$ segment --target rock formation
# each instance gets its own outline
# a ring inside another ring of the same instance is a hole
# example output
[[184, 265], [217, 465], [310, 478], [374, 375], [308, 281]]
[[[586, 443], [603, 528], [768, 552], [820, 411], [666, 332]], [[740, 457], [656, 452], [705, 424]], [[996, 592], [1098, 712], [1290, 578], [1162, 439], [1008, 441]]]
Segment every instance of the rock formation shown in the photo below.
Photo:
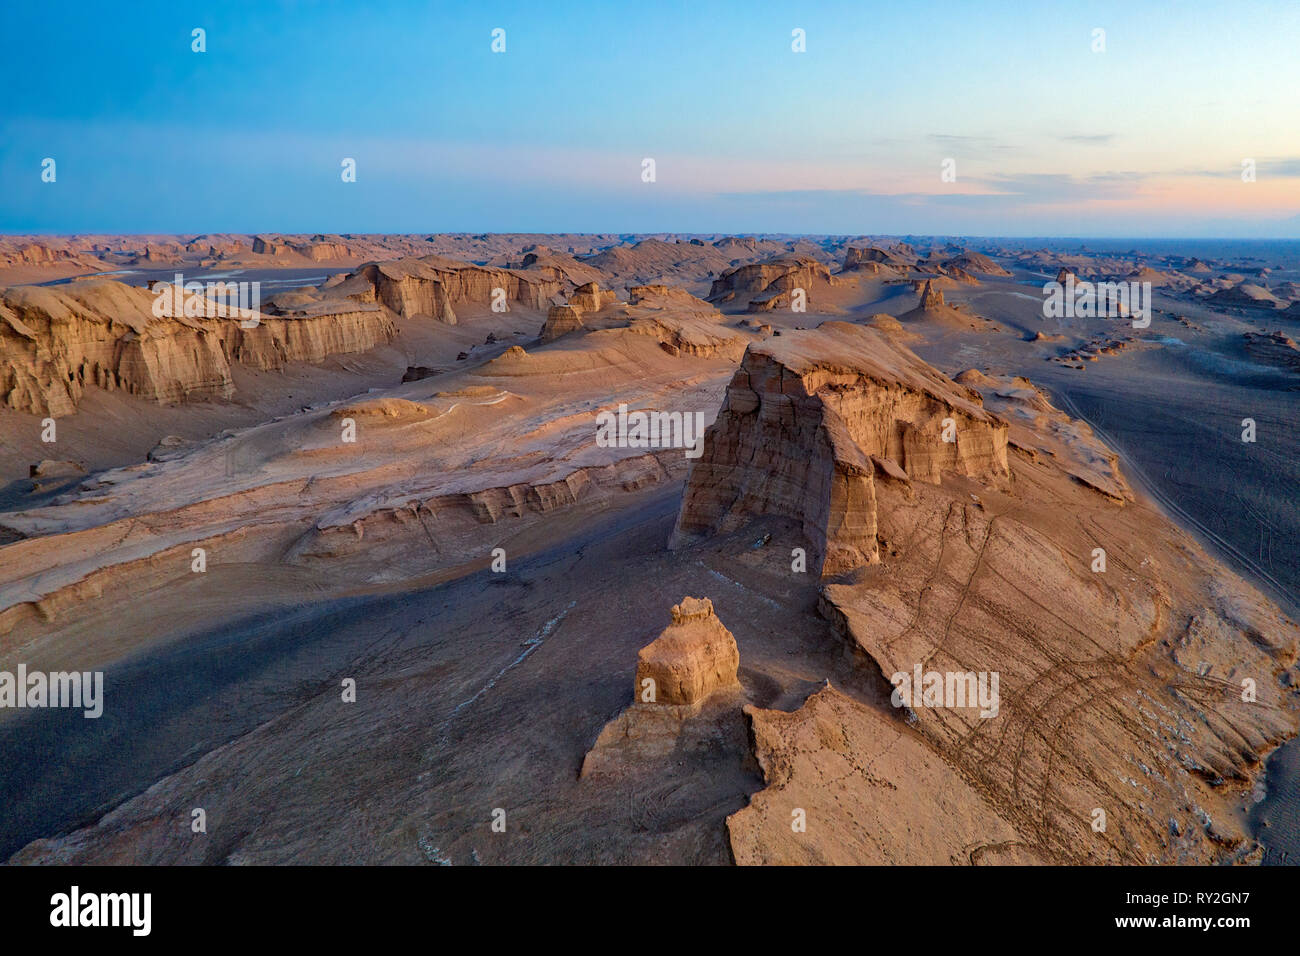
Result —
[[364, 265], [332, 290], [337, 294], [347, 296], [363, 303], [381, 303], [401, 317], [426, 315], [452, 325], [457, 322], [454, 305], [471, 302], [489, 305], [493, 300], [494, 290], [503, 289], [506, 299], [533, 309], [548, 308], [551, 298], [561, 290], [561, 277], [553, 270], [539, 270], [533, 275], [524, 271], [481, 267], [436, 256], [427, 256], [419, 259], [405, 259]]
[[707, 706], [738, 711], [740, 688], [738, 677], [739, 653], [734, 637], [719, 620], [709, 599], [686, 597], [672, 608], [672, 623], [653, 641], [638, 652], [633, 704], [605, 727], [584, 759], [581, 777], [615, 771], [629, 763], [637, 763], [669, 753], [676, 744], [685, 723], [700, 714]]
[[750, 346], [728, 388], [722, 411], [705, 435], [703, 455], [691, 469], [671, 547], [681, 547], [695, 535], [733, 531], [754, 515], [776, 515], [797, 520], [811, 546], [809, 569], [833, 576], [877, 560], [875, 477], [877, 470], [937, 484], [945, 471], [991, 482], [1007, 477], [1007, 424], [981, 408], [978, 395], [942, 376], [902, 346], [873, 330], [833, 321], [820, 328]]
[[546, 321], [539, 333], [541, 341], [544, 344], [571, 332], [586, 328], [582, 316], [600, 312], [617, 303], [617, 295], [612, 291], [601, 289], [597, 282], [592, 281], [579, 286], [569, 295], [567, 304], [557, 304], [550, 307]]
[[784, 295], [787, 304], [792, 290], [801, 287], [810, 298], [815, 288], [824, 289], [836, 284], [827, 267], [808, 256], [783, 256], [761, 262], [744, 265], [723, 272], [711, 285], [708, 300], [716, 304], [729, 303], [745, 297], [749, 300], [751, 311], [768, 310], [779, 306], [774, 302]]
[[[756, 756], [767, 787], [753, 796], [750, 805], [726, 819], [733, 857], [738, 865], [956, 865], [1043, 862], [1017, 840], [1016, 830], [979, 791], [951, 772], [945, 763], [899, 724], [826, 685], [792, 713], [746, 706]], [[803, 830], [792, 827], [792, 813], [802, 813]]]
[[[967, 372], [962, 381], [994, 394], [1012, 415], [1014, 484], [981, 489], [895, 480], [876, 483], [877, 527], [883, 561], [822, 585], [820, 610], [857, 660], [895, 692], [883, 706], [824, 687], [794, 713], [745, 707], [766, 787], [727, 822], [733, 854], [739, 863], [1202, 863], [1240, 859], [1250, 845], [1230, 809], [1239, 790], [1260, 772], [1263, 756], [1294, 731], [1295, 717], [1290, 683], [1300, 630], [1244, 584], [1225, 574], [1190, 538], [1139, 504], [1123, 502], [1119, 473], [1087, 475], [1104, 450], [1079, 423], [1063, 418], [1030, 383]], [[923, 672], [939, 693], [925, 698], [911, 681]], [[781, 461], [768, 458], [769, 472], [805, 482]], [[818, 486], [806, 483], [790, 495], [817, 498]], [[954, 678], [966, 687], [984, 689], [951, 697]], [[791, 828], [792, 811], [806, 821], [806, 829]], [[1113, 564], [1098, 565], [1099, 543]], [[1097, 830], [1099, 807], [1108, 826]]]
[[571, 304], [551, 306], [548, 312], [547, 319], [539, 333], [542, 344], [548, 343], [567, 334], [584, 328], [581, 311]]
[[909, 264], [906, 260], [889, 251], [875, 247], [856, 247], [850, 246], [846, 248], [842, 268], [843, 272], [866, 270], [872, 272], [878, 271], [881, 266], [897, 268], [904, 268]]
[[290, 361], [318, 362], [335, 353], [364, 351], [389, 340], [396, 333], [391, 318], [379, 308], [348, 301], [259, 316], [257, 327], [245, 329], [237, 319], [154, 315], [155, 294], [111, 281], [86, 281], [51, 287], [23, 286], [0, 290], [0, 399], [10, 408], [35, 414], [66, 415], [74, 411], [87, 385], [122, 391], [150, 401], [172, 403], [191, 398], [228, 398], [234, 391], [230, 362], [261, 369], [277, 368]]
[[173, 265], [182, 261], [182, 248], [175, 244], [146, 244], [143, 251], [132, 260], [132, 264], [150, 267], [155, 267]]
[[568, 304], [583, 313], [592, 313], [600, 311], [617, 302], [617, 294], [611, 290], [602, 290], [597, 283], [593, 281], [579, 286], [569, 295]]
[[1204, 299], [1208, 304], [1241, 308], [1271, 310], [1283, 307], [1284, 303], [1280, 302], [1274, 295], [1265, 288], [1255, 283], [1241, 282], [1235, 286], [1217, 291]]
[[942, 308], [946, 305], [942, 291], [931, 281], [927, 280], [921, 292], [919, 308], [923, 310], [932, 310]]
[[679, 314], [683, 311], [707, 316], [716, 321], [722, 321], [722, 315], [714, 306], [679, 287], [660, 284], [629, 286], [628, 293], [628, 306]]
[[912, 323], [933, 325], [955, 329], [968, 330], [972, 329], [990, 331], [1000, 328], [996, 323], [953, 306], [946, 303], [940, 283], [952, 281], [946, 278], [937, 280], [933, 279], [926, 280], [920, 291], [920, 296], [917, 307], [897, 317], [905, 324]]
[[1097, 438], [1088, 424], [1070, 417], [1053, 406], [1043, 391], [1026, 378], [993, 376], [971, 369], [956, 376], [955, 381], [980, 392], [985, 407], [1009, 423], [1008, 443], [1010, 447], [1035, 455], [1041, 452], [1051, 457], [1056, 464], [1078, 482], [1120, 504], [1133, 501], [1134, 495], [1119, 467], [1118, 457]]
[[738, 686], [739, 653], [734, 638], [718, 619], [710, 600], [686, 597], [671, 609], [672, 623], [658, 638], [639, 652], [636, 679], [639, 696], [643, 699], [647, 680], [652, 682], [653, 692], [649, 701], [661, 705], [698, 706], [717, 690]]
[[88, 254], [69, 248], [64, 245], [55, 245], [59, 240], [52, 240], [47, 237], [41, 237], [41, 241], [23, 241], [7, 238], [0, 239], [0, 269], [5, 269], [28, 266], [48, 266], [58, 264], [80, 265], [88, 270], [103, 268], [103, 263]]
[[972, 273], [1002, 277], [1010, 277], [1011, 273], [986, 256], [978, 252], [968, 251], [959, 256], [945, 260], [941, 264], [945, 270], [958, 269], [968, 273]]
[[[1244, 333], [1245, 349], [1248, 355], [1254, 360], [1295, 373], [1300, 373], [1300, 346], [1286, 334], [1279, 330], [1272, 333]], [[1288, 312], [1300, 313], [1300, 309], [1294, 304]]]

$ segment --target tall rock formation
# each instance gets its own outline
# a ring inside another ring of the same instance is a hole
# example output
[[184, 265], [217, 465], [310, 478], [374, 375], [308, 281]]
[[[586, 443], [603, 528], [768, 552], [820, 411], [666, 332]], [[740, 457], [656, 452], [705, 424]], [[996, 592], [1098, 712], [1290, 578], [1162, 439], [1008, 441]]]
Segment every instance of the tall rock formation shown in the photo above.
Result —
[[565, 305], [554, 305], [549, 309], [547, 318], [539, 334], [541, 342], [545, 344], [555, 340], [567, 334], [584, 328], [581, 311], [570, 304]]
[[942, 290], [935, 286], [931, 280], [927, 280], [921, 292], [919, 307], [924, 310], [928, 310], [941, 308], [946, 305]]
[[591, 281], [578, 286], [569, 297], [568, 304], [584, 313], [598, 312], [617, 302], [617, 296], [614, 291], [601, 289], [597, 282]]
[[649, 680], [654, 690], [654, 703], [671, 706], [697, 706], [717, 690], [738, 685], [739, 654], [734, 637], [720, 622], [709, 599], [685, 598], [671, 609], [672, 623], [658, 638], [639, 652], [636, 679], [638, 698], [642, 699]]
[[[719, 620], [709, 599], [686, 598], [672, 608], [672, 623], [657, 638], [639, 651], [632, 705], [604, 727], [585, 759], [581, 772], [582, 777], [615, 772], [667, 755], [680, 745], [684, 727], [707, 708], [734, 717], [740, 716], [741, 688], [738, 678], [739, 654], [735, 638]], [[695, 742], [702, 727], [709, 728], [713, 721], [707, 719], [695, 726]]]
[[703, 455], [692, 468], [670, 547], [680, 547], [697, 535], [734, 531], [752, 516], [775, 515], [799, 521], [813, 549], [808, 567], [831, 576], [877, 560], [875, 480], [878, 473], [890, 480], [939, 482], [944, 471], [991, 482], [1007, 478], [1007, 424], [982, 408], [978, 394], [951, 381], [878, 331], [833, 321], [815, 330], [799, 332], [750, 346], [728, 388], [721, 413], [705, 434]]

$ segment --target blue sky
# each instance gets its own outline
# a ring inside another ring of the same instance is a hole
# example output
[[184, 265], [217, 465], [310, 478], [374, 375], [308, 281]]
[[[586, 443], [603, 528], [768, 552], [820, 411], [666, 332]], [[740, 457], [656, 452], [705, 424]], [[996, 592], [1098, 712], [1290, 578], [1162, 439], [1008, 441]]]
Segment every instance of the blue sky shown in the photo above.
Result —
[[[7, 56], [0, 63], [0, 232], [405, 232], [466, 231], [925, 233], [991, 235], [1300, 237], [1300, 3], [895, 2], [891, 3], [300, 3], [6, 4], [0, 15]], [[340, 162], [356, 159], [357, 182], [342, 182]], [[44, 158], [56, 159], [57, 182], [40, 181]], [[190, 50], [195, 27], [206, 29], [206, 53]], [[491, 30], [506, 30], [506, 52], [493, 54]], [[656, 182], [642, 182], [642, 160], [655, 159]], [[790, 50], [795, 28], [806, 34], [806, 53]], [[1256, 181], [1241, 181], [1245, 159], [1254, 160]], [[1105, 52], [1092, 49], [1097, 28], [1105, 30]], [[956, 181], [941, 178], [944, 160], [952, 160]]]

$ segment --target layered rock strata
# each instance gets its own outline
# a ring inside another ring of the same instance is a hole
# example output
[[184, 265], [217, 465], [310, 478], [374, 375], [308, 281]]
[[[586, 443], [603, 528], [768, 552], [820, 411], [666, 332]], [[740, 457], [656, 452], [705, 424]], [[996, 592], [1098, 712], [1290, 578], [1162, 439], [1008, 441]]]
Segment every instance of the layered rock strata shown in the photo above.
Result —
[[505, 299], [533, 309], [546, 309], [563, 286], [562, 275], [555, 269], [540, 269], [532, 271], [482, 267], [437, 256], [365, 264], [336, 288], [335, 292], [365, 303], [380, 303], [403, 317], [426, 315], [450, 324], [457, 322], [454, 306], [463, 303], [491, 304], [498, 289], [504, 290]]
[[671, 545], [679, 548], [695, 535], [733, 531], [754, 515], [775, 515], [797, 520], [813, 548], [808, 567], [829, 576], [877, 561], [875, 484], [877, 472], [892, 479], [938, 483], [945, 471], [988, 482], [1007, 478], [1007, 424], [982, 408], [978, 394], [956, 384], [877, 331], [834, 321], [818, 328], [750, 346], [728, 389], [721, 413], [705, 435], [703, 457], [692, 467]]
[[124, 392], [157, 403], [173, 403], [188, 399], [227, 398], [234, 392], [231, 362], [261, 369], [278, 368], [291, 361], [319, 362], [331, 354], [366, 351], [390, 340], [397, 333], [391, 317], [377, 306], [345, 301], [277, 314], [261, 314], [251, 329], [237, 319], [154, 315], [155, 294], [111, 281], [91, 281], [56, 287], [23, 286], [0, 290], [0, 401], [18, 411], [59, 416], [74, 412], [87, 385]]

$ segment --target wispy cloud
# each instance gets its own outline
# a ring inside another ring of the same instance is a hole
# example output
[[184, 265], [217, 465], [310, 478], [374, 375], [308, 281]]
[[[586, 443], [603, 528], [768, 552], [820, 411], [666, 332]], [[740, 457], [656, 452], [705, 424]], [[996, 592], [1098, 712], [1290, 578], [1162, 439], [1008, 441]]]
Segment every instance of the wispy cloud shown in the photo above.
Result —
[[1079, 177], [1066, 174], [1049, 173], [1037, 174], [1023, 173], [977, 177], [970, 181], [993, 192], [985, 195], [949, 196], [945, 198], [961, 203], [978, 202], [989, 204], [1014, 202], [1044, 204], [1101, 200], [1110, 201], [1132, 199], [1137, 195], [1137, 185], [1145, 176], [1139, 173], [1111, 173]]
[[[1288, 178], [1300, 178], [1300, 157], [1274, 159], [1257, 159], [1255, 169], [1257, 177]], [[1218, 178], [1239, 178], [1243, 168], [1241, 161], [1218, 168], [1207, 168], [1178, 171], [1170, 175], [1196, 176]]]
[[994, 153], [1002, 153], [1015, 148], [1010, 144], [991, 136], [979, 135], [942, 134], [933, 133], [925, 137], [928, 141], [951, 153], [969, 158], [987, 156]]

